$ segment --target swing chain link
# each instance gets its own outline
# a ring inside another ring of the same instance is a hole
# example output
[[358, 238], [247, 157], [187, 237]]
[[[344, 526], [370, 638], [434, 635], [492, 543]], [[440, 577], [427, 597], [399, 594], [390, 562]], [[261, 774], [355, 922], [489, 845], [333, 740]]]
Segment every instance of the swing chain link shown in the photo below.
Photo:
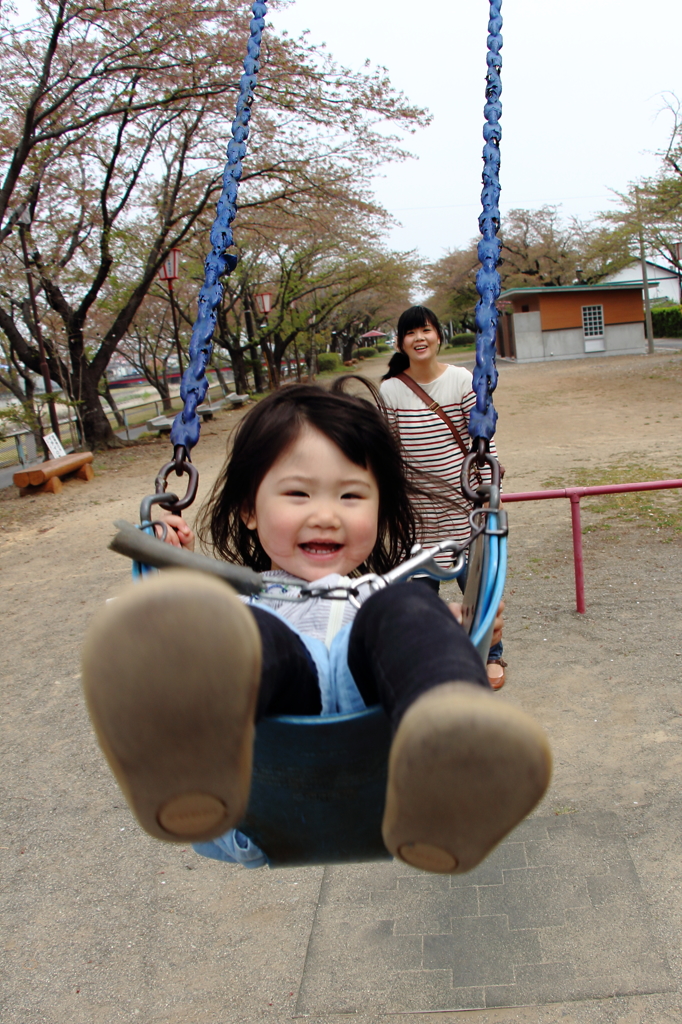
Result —
[[[500, 508], [500, 466], [488, 448], [498, 418], [491, 399], [498, 377], [495, 358], [498, 311], [495, 304], [502, 286], [497, 268], [501, 246], [497, 233], [500, 221], [499, 196], [501, 90], [502, 0], [490, 0], [483, 159], [484, 163], [478, 254], [481, 265], [475, 281], [480, 298], [476, 308], [477, 350], [473, 382], [477, 402], [470, 415], [469, 432], [474, 441], [471, 452], [464, 458], [461, 481], [463, 494], [474, 504], [468, 520], [472, 531], [464, 546], [453, 540], [445, 540], [426, 550], [416, 544], [406, 562], [385, 574], [367, 574], [344, 585], [317, 587], [313, 584], [300, 587], [296, 596], [259, 594], [262, 599], [303, 601], [316, 597], [334, 600], [348, 600], [358, 606], [359, 589], [366, 584], [374, 591], [421, 574], [443, 581], [455, 579], [465, 565], [466, 549], [482, 534], [501, 537], [508, 533], [506, 513]], [[205, 397], [208, 387], [205, 372], [212, 353], [212, 339], [223, 289], [219, 278], [233, 271], [239, 259], [225, 250], [233, 244], [231, 225], [236, 215], [236, 202], [259, 66], [260, 51], [268, 0], [255, 0], [235, 117], [223, 178], [223, 187], [210, 237], [213, 248], [205, 260], [205, 279], [198, 298], [198, 312], [190, 343], [190, 362], [182, 378], [181, 395], [185, 407], [175, 418], [171, 434], [175, 457], [161, 468], [155, 482], [155, 493], [143, 499], [139, 512], [143, 527], [158, 525], [150, 519], [153, 504], [177, 514], [194, 502], [198, 487], [198, 473], [188, 454], [199, 439], [200, 420], [196, 410]], [[184, 498], [166, 490], [168, 476], [173, 472], [190, 476]], [[491, 483], [472, 488], [468, 479], [474, 462], [479, 469], [488, 464], [491, 469]], [[452, 552], [453, 568], [444, 569], [435, 562], [435, 555]], [[489, 519], [494, 512], [498, 526], [490, 528]]]
[[182, 379], [180, 392], [184, 405], [175, 418], [171, 432], [174, 454], [173, 462], [163, 466], [155, 483], [158, 495], [160, 478], [163, 482], [173, 468], [178, 475], [188, 473], [190, 477], [187, 493], [181, 501], [175, 501], [173, 511], [178, 511], [189, 506], [196, 496], [198, 480], [194, 467], [187, 468], [189, 453], [199, 440], [200, 420], [197, 409], [204, 400], [208, 387], [206, 372], [212, 353], [212, 339], [217, 318], [217, 310], [223, 295], [221, 277], [232, 272], [237, 265], [238, 257], [225, 251], [233, 244], [232, 224], [237, 212], [236, 203], [239, 183], [242, 176], [242, 162], [246, 154], [246, 143], [260, 64], [260, 52], [268, 0], [254, 0], [246, 58], [244, 59], [235, 116], [231, 128], [232, 137], [227, 145], [227, 162], [224, 170], [222, 191], [216, 207], [216, 216], [210, 235], [212, 248], [205, 261], [205, 280], [198, 297], [198, 315], [193, 327], [189, 351], [190, 361]]
[[[155, 493], [144, 498], [141, 503], [140, 510], [140, 521], [143, 526], [150, 525], [152, 505], [157, 504], [162, 508], [174, 514], [178, 514], [194, 502], [198, 488], [199, 475], [186, 450], [181, 446], [176, 446], [174, 459], [162, 466], [155, 480]], [[175, 493], [166, 491], [168, 477], [174, 470], [178, 476], [185, 474], [189, 477], [187, 489], [185, 494], [181, 499]]]
[[[462, 465], [460, 483], [463, 495], [474, 504], [474, 508], [479, 508], [484, 502], [489, 500], [489, 491], [491, 487], [496, 488], [499, 496], [501, 477], [500, 464], [496, 457], [488, 451], [485, 439], [478, 438], [478, 444], [465, 458]], [[470, 482], [470, 477], [473, 466], [482, 466], [489, 465], [491, 473], [491, 484], [480, 484], [474, 489]]]
[[471, 438], [488, 441], [494, 435], [497, 417], [492, 400], [498, 377], [495, 358], [498, 312], [495, 304], [501, 290], [501, 280], [497, 268], [500, 256], [501, 242], [497, 237], [500, 221], [499, 201], [500, 195], [499, 179], [501, 127], [499, 122], [502, 112], [500, 98], [502, 90], [501, 77], [502, 58], [500, 52], [503, 43], [502, 34], [501, 0], [490, 0], [490, 11], [487, 62], [485, 120], [484, 128], [482, 210], [478, 221], [482, 237], [478, 245], [478, 255], [481, 265], [476, 277], [476, 287], [480, 297], [475, 312], [477, 335], [476, 365], [473, 376], [473, 387], [476, 394], [476, 404], [470, 415], [469, 430]]

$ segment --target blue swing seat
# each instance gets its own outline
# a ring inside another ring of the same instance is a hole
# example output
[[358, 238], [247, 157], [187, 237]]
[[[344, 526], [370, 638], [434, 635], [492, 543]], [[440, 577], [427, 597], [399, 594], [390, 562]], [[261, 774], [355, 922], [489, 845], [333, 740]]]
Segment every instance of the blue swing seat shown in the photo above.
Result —
[[[381, 836], [391, 735], [389, 721], [381, 708], [375, 707], [357, 713], [327, 716], [280, 716], [261, 720], [256, 728], [251, 796], [245, 820], [237, 827], [263, 851], [272, 867], [381, 860], [390, 858]], [[469, 585], [478, 596], [471, 636], [484, 661], [487, 656], [496, 610], [502, 595], [506, 571], [506, 537], [491, 536], [481, 546], [473, 564]], [[492, 515], [492, 526], [497, 526], [497, 516]]]
[[380, 707], [351, 714], [328, 716], [284, 716], [262, 719], [257, 726], [251, 794], [246, 817], [239, 827], [266, 855], [272, 867], [292, 866], [391, 859], [382, 841], [381, 828], [385, 799], [388, 755], [391, 737], [388, 719]]
[[[380, 706], [354, 713], [324, 716], [279, 716], [260, 720], [256, 729], [251, 793], [246, 816], [238, 827], [264, 854], [272, 867], [367, 861], [390, 859], [381, 836], [391, 735], [389, 721]], [[485, 662], [496, 611], [502, 596], [506, 572], [506, 536], [479, 536], [471, 556], [464, 602], [472, 617], [470, 637]], [[235, 587], [254, 587], [250, 573], [205, 557], [182, 552], [122, 522], [122, 529], [109, 546], [133, 559], [133, 574], [137, 579], [157, 570], [150, 567], [179, 566], [225, 576]], [[498, 526], [498, 513], [490, 511], [491, 528]]]

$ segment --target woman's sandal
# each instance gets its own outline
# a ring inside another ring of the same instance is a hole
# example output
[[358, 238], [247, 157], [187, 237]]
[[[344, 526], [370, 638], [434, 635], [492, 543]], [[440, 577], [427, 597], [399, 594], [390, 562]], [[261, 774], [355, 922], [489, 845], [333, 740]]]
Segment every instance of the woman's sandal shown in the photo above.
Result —
[[505, 668], [507, 667], [507, 663], [503, 658], [492, 659], [487, 662], [486, 668], [489, 682], [493, 690], [499, 690], [504, 686], [506, 679]]

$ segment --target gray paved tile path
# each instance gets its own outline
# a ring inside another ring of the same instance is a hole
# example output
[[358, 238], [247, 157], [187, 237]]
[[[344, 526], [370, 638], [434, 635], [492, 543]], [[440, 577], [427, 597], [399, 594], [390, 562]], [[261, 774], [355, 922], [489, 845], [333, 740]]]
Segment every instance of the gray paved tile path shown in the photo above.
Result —
[[539, 817], [526, 821], [481, 867], [468, 875], [447, 877], [425, 875], [395, 863], [326, 868], [296, 1007], [296, 1015], [367, 1012], [416, 1012], [515, 1006], [674, 991], [677, 987], [649, 920], [648, 906], [615, 813]]

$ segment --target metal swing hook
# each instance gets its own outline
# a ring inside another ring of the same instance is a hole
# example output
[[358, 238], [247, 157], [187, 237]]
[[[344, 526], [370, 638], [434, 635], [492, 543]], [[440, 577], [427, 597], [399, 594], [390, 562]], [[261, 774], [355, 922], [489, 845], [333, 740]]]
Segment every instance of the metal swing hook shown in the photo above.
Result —
[[[140, 519], [143, 524], [151, 522], [151, 506], [157, 504], [166, 510], [177, 514], [192, 504], [196, 497], [199, 479], [198, 471], [192, 463], [186, 448], [182, 445], [175, 445], [173, 459], [161, 468], [155, 480], [155, 494], [146, 497], [142, 500], [140, 508]], [[179, 476], [187, 474], [189, 478], [186, 493], [181, 499], [174, 493], [166, 491], [168, 477], [174, 471]]]
[[[480, 437], [475, 440], [471, 451], [464, 459], [461, 471], [461, 487], [463, 495], [477, 506], [481, 506], [484, 502], [489, 500], [491, 488], [496, 488], [498, 495], [501, 481], [500, 465], [496, 457], [491, 454], [487, 447], [485, 439]], [[474, 490], [470, 483], [470, 474], [475, 462], [477, 469], [486, 465], [490, 466], [491, 474], [490, 485], [479, 485]]]

